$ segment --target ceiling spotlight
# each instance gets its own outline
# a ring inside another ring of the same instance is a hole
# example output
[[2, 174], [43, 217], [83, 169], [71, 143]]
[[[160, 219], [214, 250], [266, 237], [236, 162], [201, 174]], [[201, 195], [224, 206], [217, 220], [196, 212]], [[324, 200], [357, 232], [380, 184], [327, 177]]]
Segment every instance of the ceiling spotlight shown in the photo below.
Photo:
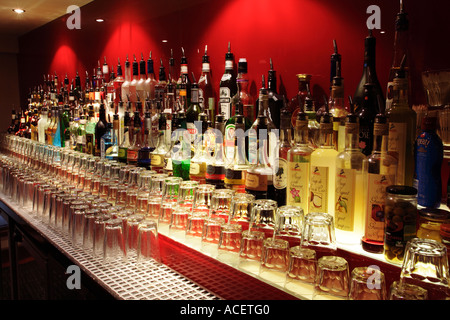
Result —
[[100, 19], [96, 19], [96, 22], [104, 22], [104, 19], [98, 18]]
[[169, 40], [164, 40], [166, 39], [162, 40], [163, 43], [167, 43], [168, 41]]
[[381, 34], [384, 34], [386, 32], [384, 31], [380, 31]]
[[14, 9], [11, 10], [18, 14], [24, 13], [25, 11], [25, 10], [18, 8]]

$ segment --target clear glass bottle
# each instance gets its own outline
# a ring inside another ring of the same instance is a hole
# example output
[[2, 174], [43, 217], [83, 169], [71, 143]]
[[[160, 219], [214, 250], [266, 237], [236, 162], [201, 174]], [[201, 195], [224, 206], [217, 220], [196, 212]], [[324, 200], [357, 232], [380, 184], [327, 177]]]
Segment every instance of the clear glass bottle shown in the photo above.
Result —
[[118, 161], [118, 151], [119, 147], [118, 142], [119, 122], [119, 118], [118, 114], [114, 114], [112, 123], [108, 123], [107, 128], [107, 133], [101, 138], [103, 145], [101, 145], [102, 151], [104, 153], [104, 157], [108, 160], [114, 161]]
[[122, 163], [127, 163], [127, 151], [130, 145], [130, 132], [132, 131], [131, 120], [128, 109], [124, 113], [124, 131], [122, 136], [122, 140], [119, 146], [118, 155], [118, 161]]
[[84, 115], [83, 113], [80, 117], [79, 124], [77, 132], [77, 144], [76, 151], [82, 152], [84, 153], [86, 149], [86, 120]]
[[311, 97], [307, 97], [303, 100], [305, 101], [304, 108], [304, 112], [308, 118], [308, 143], [309, 145], [313, 150], [318, 148], [319, 146], [320, 130], [320, 125], [316, 117], [316, 113], [314, 105], [314, 101]]
[[309, 191], [311, 168], [311, 154], [313, 151], [309, 144], [308, 133], [309, 132], [308, 125], [309, 120], [307, 114], [301, 109], [297, 114], [297, 119], [295, 124], [294, 139], [294, 144], [287, 154], [287, 180], [286, 203], [288, 205], [299, 206], [303, 209], [305, 213], [309, 213], [309, 200], [310, 196]]
[[166, 133], [167, 135], [166, 124], [167, 120], [164, 113], [164, 117], [160, 118], [158, 122], [157, 141], [156, 149], [152, 151], [151, 156], [151, 170], [155, 171], [158, 173], [164, 173], [164, 169], [167, 165], [165, 157], [168, 152], [169, 152], [169, 148], [170, 144], [167, 144]]
[[235, 96], [237, 92], [237, 88], [236, 77], [234, 70], [234, 56], [231, 50], [231, 44], [229, 41], [228, 46], [228, 51], [225, 56], [225, 69], [224, 73], [221, 78], [219, 85], [219, 108], [218, 113], [224, 114], [225, 118], [228, 119], [232, 116], [232, 104], [231, 99]]
[[141, 138], [142, 138], [141, 129], [141, 122], [140, 118], [139, 111], [135, 111], [134, 113], [133, 122], [133, 133], [132, 138], [133, 140], [130, 146], [128, 147], [127, 152], [127, 164], [132, 165], [137, 165], [138, 161], [138, 154], [140, 149], [142, 145]]
[[344, 86], [343, 79], [341, 76], [340, 63], [335, 64], [337, 68], [336, 75], [333, 79], [330, 100], [329, 105], [329, 109], [331, 114], [333, 118], [333, 130], [335, 143], [335, 147], [338, 152], [342, 152], [345, 147], [345, 126], [346, 116], [348, 112], [345, 107], [345, 103]]
[[335, 203], [335, 216], [336, 242], [353, 245], [359, 245], [361, 237], [363, 236], [364, 217], [365, 197], [366, 195], [364, 179], [367, 168], [366, 156], [360, 151], [359, 144], [359, 119], [353, 112], [353, 106], [346, 118], [345, 127], [345, 148], [343, 152], [339, 153], [336, 159]]
[[[41, 110], [41, 114], [40, 118], [38, 122], [38, 141], [41, 143], [45, 144], [46, 142], [46, 135], [45, 133], [47, 129], [48, 121], [48, 111], [47, 107], [43, 106]], [[15, 113], [14, 116], [15, 118]]]
[[206, 165], [208, 161], [208, 155], [206, 151], [206, 145], [205, 136], [207, 129], [207, 121], [208, 117], [206, 113], [202, 112], [198, 115], [198, 120], [201, 124], [201, 127], [196, 137], [196, 140], [193, 141], [194, 155], [190, 161], [190, 169], [189, 174], [190, 180], [199, 182], [199, 184], [206, 184]]
[[186, 121], [187, 129], [189, 133], [191, 143], [195, 142], [198, 132], [198, 128], [196, 127], [196, 123], [198, 120], [199, 115], [202, 110], [201, 110], [199, 102], [199, 87], [193, 75], [193, 81], [191, 87], [191, 98], [190, 103], [186, 111]]
[[209, 184], [215, 185], [217, 189], [225, 188], [224, 179], [225, 181], [225, 175], [226, 157], [225, 157], [223, 136], [221, 126], [221, 121], [216, 118], [220, 115], [216, 116], [215, 130], [215, 135], [214, 156], [207, 162], [206, 167], [206, 173], [205, 175], [206, 183]]
[[277, 202], [279, 207], [286, 205], [286, 201], [288, 165], [287, 159], [288, 157], [288, 151], [292, 148], [291, 141], [291, 121], [290, 112], [286, 109], [281, 110], [280, 129], [280, 136], [278, 150], [278, 155], [275, 159], [275, 163], [273, 175], [274, 195], [275, 196], [274, 200]]
[[116, 76], [113, 81], [114, 89], [114, 102], [117, 104], [122, 101], [123, 103], [122, 96], [122, 86], [125, 80], [124, 80], [122, 67], [120, 63], [120, 59], [118, 59], [118, 64], [116, 72]]
[[215, 92], [213, 87], [212, 76], [209, 57], [207, 53], [207, 47], [205, 44], [205, 52], [202, 58], [202, 70], [201, 75], [198, 82], [199, 92], [199, 102], [201, 110], [206, 113], [211, 108], [215, 107]]
[[388, 148], [389, 125], [385, 114], [378, 114], [375, 119], [374, 126], [374, 145], [372, 153], [367, 159], [367, 176], [364, 180], [367, 190], [364, 227], [364, 234], [361, 242], [363, 250], [374, 253], [383, 253], [383, 249], [385, 218], [385, 210], [386, 188], [396, 183], [397, 160], [388, 154]]
[[155, 86], [157, 85], [157, 81], [155, 76], [154, 67], [154, 62], [152, 58], [152, 52], [150, 51], [149, 57], [147, 61], [147, 78], [145, 82], [145, 97], [142, 97], [142, 101], [148, 98], [148, 99], [152, 100], [156, 98], [155, 91]]
[[310, 88], [311, 75], [307, 74], [297, 74], [298, 87], [298, 91], [294, 97], [290, 100], [289, 104], [289, 108], [292, 113], [292, 117], [291, 122], [294, 128], [296, 123], [297, 118], [297, 114], [304, 108], [305, 102], [306, 97], [311, 97]]
[[124, 81], [121, 86], [121, 97], [124, 102], [128, 102], [130, 97], [130, 89], [131, 75], [131, 71], [130, 62], [128, 56], [128, 54], [125, 63], [125, 72]]
[[158, 81], [156, 83], [154, 87], [155, 95], [155, 100], [161, 104], [162, 110], [163, 112], [166, 108], [165, 104], [165, 100], [167, 93], [167, 81], [166, 74], [162, 59], [160, 59], [160, 64]]
[[235, 101], [236, 107], [238, 102], [242, 103], [242, 109], [241, 113], [247, 120], [250, 124], [254, 122], [256, 118], [256, 114], [253, 97], [251, 95], [249, 91], [249, 87], [250, 83], [248, 73], [248, 63], [246, 58], [240, 58], [238, 62], [238, 74], [236, 78], [237, 88], [238, 86], [238, 92], [235, 97]]
[[143, 55], [141, 52], [141, 59], [139, 62], [139, 78], [136, 84], [136, 89], [137, 97], [139, 97], [139, 101], [144, 102], [147, 98], [149, 94], [149, 92], [146, 85], [147, 78], [146, 71], [146, 63], [143, 57]]

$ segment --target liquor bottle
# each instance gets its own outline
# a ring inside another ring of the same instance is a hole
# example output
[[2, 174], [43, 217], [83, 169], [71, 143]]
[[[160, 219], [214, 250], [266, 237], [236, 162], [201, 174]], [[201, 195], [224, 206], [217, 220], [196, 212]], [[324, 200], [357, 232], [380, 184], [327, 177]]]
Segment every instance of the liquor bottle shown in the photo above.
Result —
[[364, 86], [364, 97], [361, 108], [360, 107], [357, 115], [359, 119], [359, 146], [361, 151], [364, 155], [368, 156], [372, 153], [373, 147], [373, 129], [375, 118], [377, 114], [377, 109], [379, 96], [374, 96], [373, 84], [367, 82]]
[[353, 99], [356, 107], [355, 111], [357, 114], [363, 103], [364, 95], [364, 85], [367, 83], [372, 83], [374, 92], [373, 91], [373, 96], [379, 96], [380, 98], [376, 100], [378, 105], [377, 110], [377, 114], [385, 111], [385, 101], [383, 92], [377, 76], [376, 69], [376, 38], [372, 34], [372, 30], [369, 30], [369, 35], [365, 39], [364, 61], [363, 72], [361, 78], [357, 87], [354, 94]]
[[78, 151], [84, 153], [86, 149], [86, 121], [85, 116], [86, 115], [82, 114], [80, 116], [79, 124], [77, 132], [77, 144], [76, 151]]
[[235, 114], [230, 118], [226, 121], [225, 128], [224, 145], [225, 151], [225, 155], [228, 162], [232, 161], [235, 157], [234, 153], [236, 148], [235, 128], [235, 124], [238, 118], [244, 116], [244, 120], [243, 118], [245, 128], [244, 131], [246, 131], [251, 128], [252, 124], [249, 119], [243, 115], [243, 109], [244, 107], [242, 102], [239, 100], [233, 103], [236, 105], [235, 110]]
[[[402, 1], [400, 1], [400, 10], [396, 17], [395, 24], [395, 30], [394, 43], [392, 63], [390, 70], [387, 84], [386, 99], [386, 111], [390, 110], [393, 102], [393, 82], [395, 75], [399, 69], [402, 59], [405, 55], [409, 57], [409, 22], [407, 14], [404, 10]], [[405, 64], [404, 68], [405, 72], [405, 76], [408, 80], [408, 84], [410, 89], [410, 83], [409, 66]], [[409, 95], [411, 90], [408, 90]]]
[[118, 161], [119, 147], [118, 143], [119, 131], [119, 126], [120, 126], [118, 114], [114, 114], [113, 117], [113, 121], [112, 123], [108, 123], [108, 125], [110, 140], [106, 139], [104, 139], [105, 147], [105, 157], [107, 160]]
[[191, 86], [191, 98], [189, 106], [186, 112], [186, 121], [187, 129], [189, 133], [190, 137], [190, 142], [192, 143], [196, 141], [196, 137], [199, 131], [196, 125], [200, 112], [202, 111], [200, 107], [199, 100], [199, 87], [195, 79], [195, 75], [191, 75], [193, 76], [193, 82]]
[[[48, 111], [47, 107], [43, 106], [41, 110], [41, 114], [40, 118], [38, 122], [38, 141], [43, 144], [47, 143], [46, 142], [46, 135], [45, 133], [47, 129], [48, 121]], [[13, 121], [15, 121], [15, 112], [13, 109], [14, 113]], [[13, 128], [12, 131], [8, 133], [13, 133]]]
[[359, 125], [358, 116], [353, 113], [353, 102], [350, 100], [350, 112], [347, 114], [345, 124], [345, 147], [344, 151], [339, 153], [336, 159], [335, 202], [335, 217], [336, 239], [338, 243], [355, 244], [359, 244], [363, 233], [365, 197], [366, 196], [364, 179], [367, 164], [365, 155], [360, 151], [359, 144]]
[[130, 146], [128, 147], [127, 152], [127, 164], [132, 165], [137, 165], [138, 163], [138, 153], [142, 145], [141, 138], [142, 137], [141, 130], [141, 121], [139, 113], [139, 111], [135, 111], [134, 113], [133, 120], [133, 133], [132, 138], [133, 140]]
[[17, 131], [15, 131], [16, 118], [17, 118], [16, 111], [13, 109], [11, 113], [11, 123], [7, 131], [9, 134], [13, 134]]
[[236, 78], [237, 88], [238, 86], [238, 91], [234, 98], [234, 103], [237, 107], [237, 103], [241, 103], [242, 107], [241, 114], [247, 119], [249, 123], [253, 123], [256, 119], [256, 115], [253, 98], [249, 92], [249, 86], [248, 67], [247, 58], [240, 58], [238, 62], [238, 74]]
[[306, 214], [309, 213], [309, 189], [311, 170], [311, 154], [313, 151], [309, 144], [308, 124], [309, 120], [307, 115], [301, 108], [297, 115], [294, 134], [294, 144], [287, 154], [287, 179], [286, 202], [287, 205], [298, 206], [302, 208]]
[[[54, 106], [51, 107], [51, 112], [50, 123], [48, 127], [47, 128], [47, 142], [49, 145], [53, 145], [53, 141], [56, 130], [56, 118], [55, 120], [56, 107]], [[22, 118], [21, 120], [20, 119], [22, 125]]]
[[166, 161], [165, 156], [169, 151], [169, 145], [167, 144], [166, 133], [167, 135], [166, 126], [167, 121], [165, 115], [158, 120], [157, 144], [156, 148], [151, 152], [151, 170], [155, 171], [158, 173], [163, 173], [166, 166]]
[[415, 144], [415, 158], [416, 166], [415, 170], [417, 182], [417, 201], [418, 205], [428, 208], [437, 208], [441, 205], [442, 189], [441, 169], [443, 160], [443, 144], [441, 139], [436, 132], [437, 126], [437, 118], [428, 115], [423, 118], [421, 127], [422, 131], [417, 138]]
[[279, 207], [286, 205], [287, 180], [288, 168], [287, 158], [288, 156], [288, 151], [292, 148], [291, 141], [291, 113], [285, 108], [281, 110], [280, 129], [280, 137], [278, 149], [278, 155], [275, 159], [275, 165], [273, 174], [274, 196], [275, 196], [274, 200], [277, 201]]
[[137, 96], [141, 102], [145, 101], [145, 99], [147, 99], [149, 95], [149, 90], [147, 85], [146, 87], [146, 80], [149, 80], [146, 76], [146, 63], [143, 57], [143, 55], [141, 52], [141, 59], [139, 62], [139, 78], [136, 84], [136, 92]]
[[206, 184], [206, 166], [208, 159], [208, 155], [206, 151], [205, 135], [207, 130], [207, 123], [208, 117], [206, 113], [202, 112], [198, 115], [198, 120], [200, 123], [198, 134], [196, 136], [195, 141], [193, 141], [194, 155], [190, 161], [190, 167], [189, 176], [191, 181], [197, 181], [201, 184]]
[[[245, 193], [245, 173], [250, 167], [247, 160], [248, 144], [248, 140], [245, 135], [245, 132], [248, 130], [246, 117], [240, 113], [236, 113], [235, 118], [235, 139], [236, 139], [234, 155], [234, 160], [229, 162], [228, 163], [225, 168], [225, 177], [224, 182], [226, 188], [234, 190], [238, 193]], [[235, 109], [238, 110], [239, 108]]]
[[106, 55], [104, 58], [104, 62], [102, 66], [102, 73], [103, 79], [104, 79], [106, 83], [110, 82], [110, 74], [109, 65], [107, 64]]
[[332, 89], [332, 85], [334, 77], [338, 75], [337, 72], [339, 67], [339, 69], [341, 68], [342, 58], [341, 54], [339, 54], [338, 49], [337, 42], [334, 38], [333, 43], [334, 51], [331, 56], [330, 61], [331, 61], [330, 76], [330, 90]]
[[166, 131], [165, 136], [167, 145], [170, 146], [172, 142], [171, 140], [173, 124], [175, 114], [174, 113], [176, 106], [176, 100], [175, 95], [176, 87], [172, 82], [168, 81], [167, 88], [167, 93], [165, 98], [164, 109], [165, 107], [164, 112], [166, 116]]
[[96, 139], [95, 130], [97, 122], [96, 123], [94, 112], [94, 108], [92, 104], [88, 106], [88, 119], [86, 124], [85, 127], [86, 135], [85, 133], [86, 145], [85, 153], [92, 155], [95, 155], [95, 147]]
[[386, 197], [386, 187], [396, 184], [397, 160], [388, 154], [389, 127], [388, 120], [384, 114], [378, 114], [375, 119], [374, 126], [374, 139], [373, 150], [370, 156], [367, 157], [367, 176], [364, 180], [367, 190], [364, 226], [364, 233], [361, 244], [364, 251], [376, 253], [383, 253], [384, 240], [385, 216], [384, 212]]
[[317, 120], [316, 115], [316, 113], [314, 105], [314, 101], [311, 97], [307, 97], [303, 100], [305, 101], [304, 105], [304, 109], [303, 111], [307, 117], [308, 119], [308, 143], [309, 145], [313, 150], [319, 147], [320, 129], [320, 125]]
[[148, 60], [147, 61], [147, 70], [148, 76], [147, 74], [147, 79], [145, 82], [146, 93], [145, 98], [149, 98], [151, 100], [155, 99], [155, 87], [157, 83], [157, 82], [154, 71], [154, 62], [152, 58], [152, 52], [150, 51]]
[[[106, 127], [106, 131], [104, 135], [100, 138], [100, 158], [102, 159], [106, 159], [107, 150], [111, 148], [113, 143], [113, 135], [112, 130], [113, 132], [113, 127], [112, 123], [108, 122]], [[112, 160], [112, 159], [111, 155], [110, 157], [109, 155], [108, 160]]]
[[333, 118], [333, 130], [335, 145], [335, 147], [338, 152], [342, 152], [345, 147], [345, 122], [346, 116], [348, 112], [345, 107], [344, 85], [343, 80], [341, 76], [341, 71], [340, 64], [336, 62], [336, 75], [333, 79], [330, 100], [329, 105], [329, 109], [331, 114]]
[[65, 148], [69, 149], [71, 145], [70, 130], [70, 123], [69, 119], [70, 115], [70, 106], [66, 104], [64, 107], [63, 111], [60, 118], [61, 124], [61, 135], [62, 147]]
[[79, 122], [80, 120], [78, 115], [74, 116], [72, 116], [69, 118], [70, 128], [70, 149], [73, 150], [77, 150], [77, 144], [78, 134]]
[[[207, 53], [207, 45], [205, 45], [205, 52], [202, 58], [202, 70], [201, 75], [198, 82], [199, 92], [199, 101], [200, 107], [202, 111], [208, 114], [209, 110], [215, 107], [215, 95], [213, 87], [212, 77], [210, 67], [210, 61], [209, 57]], [[214, 116], [214, 114], [211, 115]]]
[[171, 48], [171, 55], [169, 59], [169, 67], [168, 82], [170, 83], [176, 88], [177, 83], [177, 79], [175, 71], [175, 60], [173, 56], [173, 51]]
[[121, 86], [121, 97], [124, 102], [128, 102], [129, 101], [130, 93], [131, 72], [130, 66], [130, 62], [127, 54], [127, 57], [125, 63], [125, 76], [124, 81]]
[[100, 156], [100, 138], [106, 133], [107, 129], [107, 124], [105, 108], [104, 103], [100, 104], [99, 113], [99, 119], [96, 124], [95, 127], [95, 135], [94, 139], [95, 143], [94, 154], [96, 156]]
[[141, 146], [138, 152], [137, 166], [140, 167], [147, 168], [145, 169], [150, 169], [151, 163], [151, 154], [155, 149], [156, 148], [152, 147], [149, 141], [151, 136], [152, 127], [151, 122], [151, 116], [150, 112], [145, 112], [144, 125], [144, 138]]
[[312, 75], [308, 74], [297, 74], [298, 87], [298, 91], [294, 97], [290, 100], [289, 105], [289, 109], [292, 113], [291, 122], [293, 127], [297, 126], [296, 125], [297, 115], [300, 111], [304, 111], [305, 101], [306, 97], [311, 97], [310, 87], [310, 83]]
[[134, 56], [131, 71], [131, 80], [129, 86], [129, 93], [130, 101], [134, 103], [141, 100], [139, 99], [142, 97], [138, 97], [137, 86], [139, 79], [139, 65], [137, 61], [135, 54]]
[[224, 182], [225, 176], [225, 166], [226, 164], [224, 151], [223, 146], [223, 136], [221, 133], [221, 121], [216, 119], [215, 136], [214, 156], [207, 162], [206, 167], [206, 171], [205, 178], [207, 184], [211, 184], [216, 186], [216, 189], [221, 189], [225, 188]]
[[237, 88], [236, 77], [234, 71], [234, 56], [231, 52], [231, 45], [229, 41], [228, 46], [228, 51], [225, 56], [225, 69], [224, 73], [221, 78], [219, 86], [219, 108], [218, 112], [224, 114], [225, 118], [228, 119], [232, 116], [232, 106], [231, 99], [235, 96], [237, 92]]
[[311, 157], [310, 193], [310, 197], [309, 212], [326, 212], [334, 217], [335, 193], [336, 159], [338, 152], [335, 147], [333, 139], [333, 117], [328, 111], [328, 107], [326, 107], [325, 113], [321, 116], [320, 127], [320, 146], [312, 152]]
[[175, 133], [176, 141], [171, 150], [172, 154], [172, 159], [171, 164], [172, 168], [173, 176], [180, 177], [184, 180], [189, 180], [190, 163], [191, 155], [191, 146], [190, 137], [187, 128], [186, 116], [184, 110], [179, 110], [177, 117], [177, 122], [175, 125]]
[[122, 136], [122, 140], [119, 146], [118, 157], [119, 162], [123, 163], [127, 163], [127, 151], [130, 146], [130, 132], [131, 132], [133, 128], [131, 124], [131, 119], [129, 115], [129, 111], [127, 109], [124, 113], [124, 131]]
[[177, 91], [176, 95], [179, 107], [186, 110], [189, 105], [191, 96], [191, 92], [190, 87], [191, 87], [191, 83], [188, 72], [188, 61], [185, 55], [184, 47], [180, 49], [182, 49], [182, 55], [180, 63], [180, 74], [179, 78], [177, 82]]
[[156, 82], [154, 92], [155, 90], [155, 98], [158, 103], [158, 101], [160, 102], [162, 107], [162, 111], [166, 110], [165, 109], [165, 98], [167, 94], [167, 83], [166, 74], [162, 59], [160, 59], [160, 64], [158, 81]]
[[[394, 78], [393, 101], [391, 109], [386, 114], [389, 121], [389, 144], [388, 149], [390, 154], [398, 160], [398, 170], [396, 178], [399, 185], [413, 186], [413, 181], [415, 168], [414, 147], [416, 136], [416, 112], [410, 107], [408, 99], [408, 81], [403, 67], [401, 67]], [[404, 56], [402, 66], [404, 66], [406, 56]]]
[[272, 60], [270, 57], [270, 70], [268, 71], [267, 86], [268, 93], [269, 99], [269, 110], [270, 116], [276, 128], [280, 129], [281, 121], [281, 111], [283, 107], [283, 97], [277, 93], [277, 85], [276, 72], [273, 68]]
[[[122, 90], [122, 86], [125, 80], [124, 79], [123, 74], [122, 67], [120, 63], [120, 59], [118, 59], [118, 63], [116, 72], [116, 76], [113, 81], [115, 93], [114, 94], [114, 101], [117, 105], [119, 102], [123, 102], [122, 97], [123, 99]], [[120, 119], [120, 114], [119, 117]]]

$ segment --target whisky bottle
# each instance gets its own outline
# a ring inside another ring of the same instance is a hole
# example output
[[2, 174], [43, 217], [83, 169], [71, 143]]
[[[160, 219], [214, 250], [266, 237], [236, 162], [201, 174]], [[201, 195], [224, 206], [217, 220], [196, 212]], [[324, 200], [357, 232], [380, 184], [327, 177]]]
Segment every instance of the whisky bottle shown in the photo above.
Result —
[[299, 206], [303, 209], [305, 214], [309, 213], [309, 200], [310, 196], [309, 191], [311, 168], [311, 154], [313, 150], [310, 146], [308, 140], [308, 116], [301, 108], [297, 115], [294, 133], [294, 144], [291, 149], [288, 150], [287, 159], [287, 179], [286, 202], [287, 205]]
[[288, 151], [292, 148], [291, 141], [291, 119], [290, 112], [285, 108], [281, 111], [280, 128], [280, 136], [278, 150], [278, 155], [275, 159], [275, 163], [273, 175], [274, 195], [275, 198], [273, 200], [277, 201], [279, 207], [286, 205], [287, 178], [288, 170], [288, 165], [287, 161]]
[[218, 112], [223, 114], [227, 120], [232, 116], [232, 106], [231, 99], [235, 96], [237, 92], [237, 88], [236, 77], [234, 71], [234, 56], [231, 50], [231, 45], [229, 41], [228, 46], [228, 51], [225, 56], [225, 69], [224, 73], [221, 78], [219, 85], [219, 107]]
[[101, 103], [99, 109], [99, 118], [96, 124], [95, 123], [94, 151], [94, 155], [96, 156], [100, 156], [100, 149], [101, 151], [100, 144], [100, 138], [106, 133], [107, 129], [107, 124], [105, 107], [103, 103]]
[[364, 212], [366, 191], [363, 179], [367, 167], [366, 156], [360, 151], [359, 144], [359, 125], [358, 116], [353, 113], [353, 103], [350, 101], [350, 111], [346, 117], [345, 124], [345, 149], [337, 155], [336, 162], [335, 199], [335, 217], [336, 239], [337, 243], [354, 244], [359, 244], [361, 238], [363, 234]]
[[202, 70], [201, 75], [198, 82], [199, 92], [199, 100], [200, 108], [206, 113], [210, 109], [215, 107], [215, 95], [213, 87], [212, 76], [210, 66], [210, 61], [209, 57], [207, 53], [207, 47], [205, 44], [205, 52], [202, 58]]
[[225, 176], [225, 167], [226, 163], [224, 151], [223, 146], [223, 136], [221, 133], [221, 121], [216, 119], [215, 136], [214, 155], [206, 165], [206, 173], [205, 175], [206, 183], [209, 184], [215, 185], [217, 189], [225, 188], [224, 182]]
[[127, 164], [132, 165], [137, 165], [138, 163], [138, 154], [140, 149], [142, 145], [141, 138], [142, 137], [141, 130], [141, 123], [139, 111], [135, 111], [134, 113], [133, 120], [133, 131], [132, 140], [133, 138], [131, 145], [128, 147], [127, 152]]

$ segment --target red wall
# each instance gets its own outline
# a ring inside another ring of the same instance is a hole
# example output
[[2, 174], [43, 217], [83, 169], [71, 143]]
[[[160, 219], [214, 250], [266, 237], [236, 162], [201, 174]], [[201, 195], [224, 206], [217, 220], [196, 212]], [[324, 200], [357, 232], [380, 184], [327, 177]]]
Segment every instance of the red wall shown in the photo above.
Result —
[[[115, 70], [118, 57], [123, 62], [127, 55], [140, 57], [141, 52], [147, 60], [150, 50], [155, 61], [155, 72], [159, 67], [159, 58], [167, 66], [171, 48], [173, 49], [178, 73], [182, 46], [186, 51], [189, 63], [189, 71], [199, 77], [204, 46], [208, 45], [214, 82], [217, 88], [224, 69], [225, 52], [229, 41], [237, 62], [240, 57], [246, 57], [249, 65], [249, 76], [254, 80], [253, 91], [255, 95], [260, 85], [262, 73], [266, 75], [271, 57], [278, 76], [279, 91], [286, 93], [289, 99], [297, 92], [296, 73], [312, 73], [313, 94], [320, 97], [329, 91], [330, 56], [333, 50], [332, 40], [336, 38], [342, 58], [343, 76], [345, 80], [346, 95], [353, 95], [362, 72], [364, 40], [367, 34], [366, 21], [369, 16], [366, 12], [368, 6], [376, 3], [381, 9], [381, 29], [386, 33], [373, 32], [377, 39], [377, 71], [380, 82], [385, 86], [391, 61], [394, 36], [394, 23], [399, 4], [391, 0], [228, 0], [193, 0], [189, 1], [177, 0], [152, 1], [140, 0], [96, 0], [81, 8], [81, 30], [69, 30], [66, 26], [67, 15], [27, 34], [20, 38], [19, 70], [21, 94], [23, 103], [29, 88], [41, 84], [44, 74], [57, 72], [61, 81], [66, 73], [73, 79], [77, 70], [84, 78], [85, 70], [91, 75], [99, 60], [103, 63], [104, 55]], [[435, 0], [432, 7], [421, 2], [404, 1], [410, 19], [413, 104], [426, 103], [419, 73], [427, 69], [449, 68], [447, 36], [450, 30], [446, 15], [448, 5], [446, 0]], [[102, 24], [94, 21], [99, 17], [106, 19]], [[162, 43], [163, 38], [169, 42]]]

